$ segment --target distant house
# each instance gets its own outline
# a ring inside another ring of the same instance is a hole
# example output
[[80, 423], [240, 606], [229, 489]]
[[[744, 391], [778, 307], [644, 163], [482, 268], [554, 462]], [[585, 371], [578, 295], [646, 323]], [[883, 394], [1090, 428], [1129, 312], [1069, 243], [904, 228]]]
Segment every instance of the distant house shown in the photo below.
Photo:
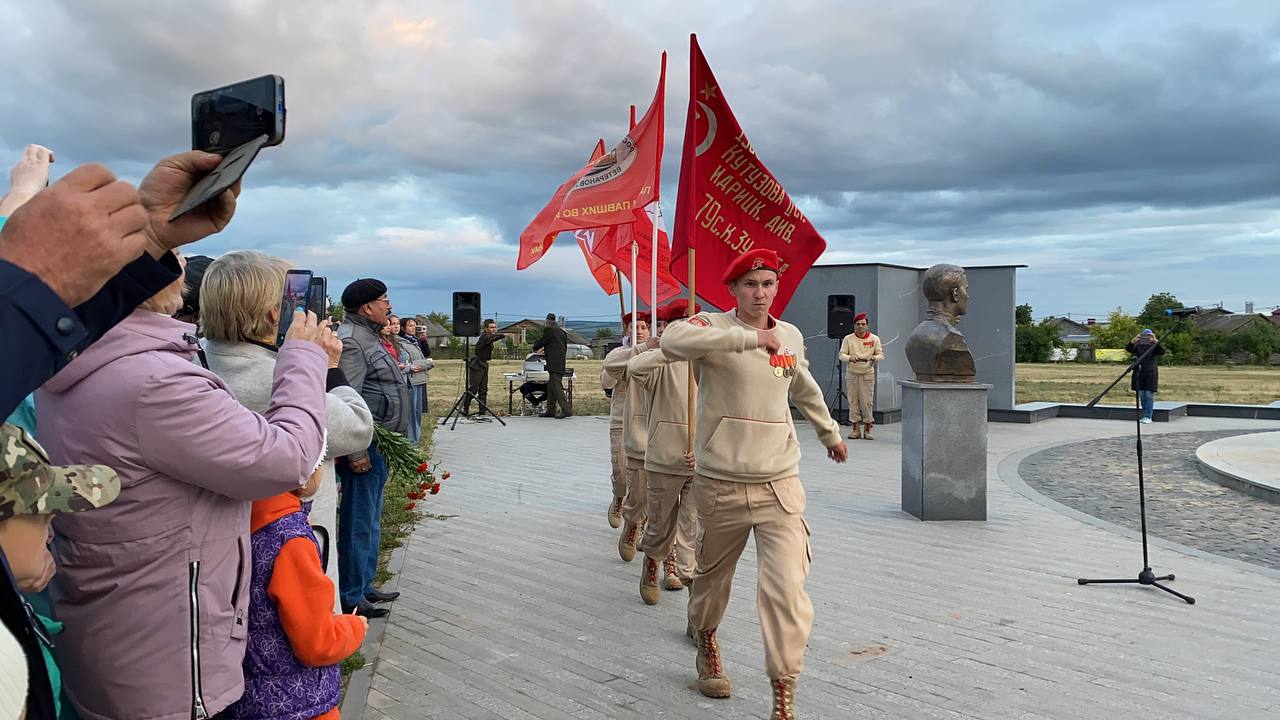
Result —
[[1215, 312], [1203, 312], [1192, 316], [1192, 320], [1198, 329], [1232, 334], [1246, 331], [1259, 323], [1268, 324], [1274, 321], [1274, 315], [1255, 313], [1232, 313], [1215, 308]]
[[[498, 328], [497, 332], [507, 336], [514, 344], [527, 344], [529, 331], [536, 328], [541, 330], [545, 325], [545, 321], [524, 319], [517, 322]], [[589, 342], [575, 331], [566, 329], [566, 333], [569, 343], [589, 346]]]
[[1063, 343], [1070, 345], [1080, 345], [1092, 342], [1092, 336], [1088, 325], [1064, 317], [1062, 318], [1051, 316], [1045, 320], [1045, 324], [1055, 329]]
[[425, 328], [427, 336], [432, 346], [437, 347], [443, 347], [448, 341], [452, 334], [440, 324], [426, 316], [420, 315], [414, 315], [418, 328]]

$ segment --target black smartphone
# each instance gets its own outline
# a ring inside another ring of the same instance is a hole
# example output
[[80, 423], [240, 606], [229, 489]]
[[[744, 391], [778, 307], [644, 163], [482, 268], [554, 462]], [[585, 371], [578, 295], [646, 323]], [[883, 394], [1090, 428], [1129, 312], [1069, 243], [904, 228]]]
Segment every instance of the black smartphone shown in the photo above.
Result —
[[198, 93], [191, 97], [192, 149], [221, 154], [239, 147], [264, 134], [268, 138], [263, 146], [279, 145], [284, 140], [286, 115], [283, 78], [278, 75], [266, 75]]
[[250, 142], [240, 146], [228, 153], [214, 170], [197, 181], [184, 197], [169, 218], [171, 222], [186, 213], [199, 207], [223, 193], [241, 179], [265, 142], [267, 136], [263, 135]]
[[327, 282], [325, 277], [321, 276], [313, 276], [310, 281], [308, 309], [316, 315], [318, 321], [326, 319], [328, 315], [327, 292]]
[[311, 288], [312, 271], [306, 270], [288, 270], [286, 276], [282, 299], [279, 325], [276, 343], [277, 347], [281, 346], [293, 319], [294, 313], [300, 310], [306, 311], [310, 304], [309, 299]]

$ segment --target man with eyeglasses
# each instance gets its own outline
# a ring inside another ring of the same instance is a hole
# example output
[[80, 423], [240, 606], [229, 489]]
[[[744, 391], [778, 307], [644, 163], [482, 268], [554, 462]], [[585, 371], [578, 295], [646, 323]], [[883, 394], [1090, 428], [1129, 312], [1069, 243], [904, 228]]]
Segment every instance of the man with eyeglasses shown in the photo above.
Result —
[[[377, 591], [372, 584], [378, 563], [384, 488], [389, 474], [385, 461], [377, 449], [375, 439], [366, 451], [341, 458], [335, 468], [343, 486], [339, 514], [338, 545], [340, 597], [343, 610], [372, 618], [385, 616], [390, 611], [372, 604], [393, 601], [400, 594]], [[379, 334], [388, 321], [392, 308], [384, 282], [370, 278], [361, 278], [347, 286], [341, 296], [346, 318], [336, 333], [344, 345], [338, 369], [345, 376], [348, 384], [361, 394], [378, 424], [389, 430], [403, 434], [407, 433], [411, 415], [409, 388], [395, 358], [390, 355], [380, 340]]]

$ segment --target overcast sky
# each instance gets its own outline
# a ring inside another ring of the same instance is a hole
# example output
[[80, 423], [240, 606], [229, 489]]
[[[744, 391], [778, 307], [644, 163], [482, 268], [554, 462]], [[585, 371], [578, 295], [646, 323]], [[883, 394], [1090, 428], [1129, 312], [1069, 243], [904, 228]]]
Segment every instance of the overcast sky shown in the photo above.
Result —
[[329, 277], [333, 294], [357, 275], [383, 278], [399, 311], [449, 310], [453, 290], [481, 290], [485, 313], [504, 320], [555, 312], [581, 319], [616, 314], [617, 301], [596, 289], [569, 235], [528, 271], [515, 272], [516, 238], [554, 189], [580, 166], [599, 136], [612, 146], [626, 131], [628, 103], [646, 107], [655, 86], [660, 51], [670, 51], [663, 195], [667, 215], [673, 213], [687, 96], [688, 33], [695, 31], [726, 96], [760, 156], [806, 211], [829, 245], [821, 262], [1020, 264], [1017, 297], [1037, 314], [1104, 315], [1119, 304], [1135, 312], [1152, 292], [1171, 291], [1188, 304], [1280, 305], [1280, 197], [1280, 5], [1274, 2], [1142, 2], [789, 0], [785, 2], [364, 2], [190, 2], [0, 1], [0, 162], [10, 166], [27, 142], [54, 148], [56, 177], [82, 162], [97, 161], [136, 181], [155, 160], [190, 143], [189, 102], [192, 92], [269, 72], [286, 77], [289, 115], [286, 143], [264, 151], [250, 171], [233, 225], [191, 251], [214, 255], [237, 248], [262, 248]]

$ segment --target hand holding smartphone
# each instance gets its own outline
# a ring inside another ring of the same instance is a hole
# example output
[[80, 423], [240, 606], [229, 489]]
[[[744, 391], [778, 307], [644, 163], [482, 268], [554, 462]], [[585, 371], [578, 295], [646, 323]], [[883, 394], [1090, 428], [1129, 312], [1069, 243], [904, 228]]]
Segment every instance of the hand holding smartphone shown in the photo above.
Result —
[[285, 283], [280, 308], [280, 318], [276, 342], [277, 348], [284, 343], [286, 333], [293, 321], [295, 313], [299, 311], [305, 312], [309, 310], [312, 281], [312, 272], [308, 270], [289, 270], [286, 274]]
[[280, 144], [284, 140], [285, 128], [284, 80], [278, 75], [267, 75], [196, 94], [191, 101], [193, 149], [223, 155], [223, 163], [193, 186], [171, 216], [173, 220], [216, 197], [239, 181], [252, 163], [261, 148]]

